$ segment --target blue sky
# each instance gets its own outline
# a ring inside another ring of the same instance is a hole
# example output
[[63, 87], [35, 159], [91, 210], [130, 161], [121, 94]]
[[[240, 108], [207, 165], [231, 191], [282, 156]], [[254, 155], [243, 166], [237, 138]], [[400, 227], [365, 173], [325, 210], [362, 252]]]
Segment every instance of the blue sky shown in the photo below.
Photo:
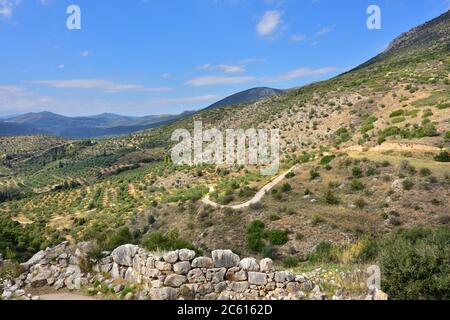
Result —
[[[332, 77], [367, 60], [383, 50], [392, 39], [408, 29], [433, 18], [449, 9], [450, 0], [370, 0], [146, 0], [0, 0], [0, 116], [29, 112], [50, 111], [70, 116], [87, 115], [110, 112], [128, 115], [166, 114], [202, 108], [230, 94], [256, 86], [268, 86], [278, 88], [289, 88]], [[382, 13], [382, 30], [370, 30], [366, 27], [367, 7], [372, 4], [380, 6]], [[74, 4], [81, 8], [81, 30], [67, 30], [67, 7]]]

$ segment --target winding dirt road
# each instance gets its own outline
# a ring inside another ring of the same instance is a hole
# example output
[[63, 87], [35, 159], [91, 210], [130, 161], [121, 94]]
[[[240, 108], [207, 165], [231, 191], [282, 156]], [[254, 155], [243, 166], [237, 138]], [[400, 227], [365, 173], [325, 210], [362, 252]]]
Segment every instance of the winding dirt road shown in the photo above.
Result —
[[[289, 170], [279, 176], [266, 185], [256, 193], [256, 195], [250, 200], [242, 204], [236, 205], [221, 205], [211, 200], [209, 194], [201, 200], [202, 202], [207, 205], [211, 206], [215, 208], [229, 208], [234, 210], [238, 210], [246, 208], [261, 201], [268, 191], [269, 191], [285, 179], [287, 175], [293, 171], [297, 166], [294, 166]], [[214, 192], [214, 188], [210, 186], [210, 193]]]

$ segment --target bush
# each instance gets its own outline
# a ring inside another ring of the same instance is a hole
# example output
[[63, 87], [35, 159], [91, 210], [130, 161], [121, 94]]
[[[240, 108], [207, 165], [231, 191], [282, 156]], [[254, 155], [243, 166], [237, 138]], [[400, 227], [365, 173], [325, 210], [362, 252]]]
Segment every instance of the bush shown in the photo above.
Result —
[[286, 183], [282, 185], [281, 190], [284, 194], [285, 193], [292, 191], [292, 188], [290, 184]]
[[432, 172], [431, 171], [431, 170], [427, 168], [424, 168], [420, 169], [420, 175], [424, 177], [429, 176], [430, 176]]
[[276, 250], [273, 246], [269, 245], [266, 245], [261, 251], [262, 256], [265, 258], [269, 258], [275, 260], [276, 258]]
[[322, 243], [318, 244], [313, 253], [309, 254], [308, 257], [308, 261], [312, 263], [334, 263], [339, 261], [338, 250], [332, 243], [328, 242], [320, 242]]
[[146, 249], [150, 251], [167, 251], [171, 250], [184, 249], [184, 248], [193, 250], [200, 254], [199, 249], [189, 242], [180, 238], [178, 231], [174, 230], [165, 234], [158, 232], [151, 233], [143, 243]]
[[311, 222], [314, 226], [321, 224], [326, 223], [326, 219], [320, 215], [317, 214], [312, 217]]
[[359, 191], [364, 190], [365, 187], [362, 181], [358, 179], [353, 179], [350, 183], [350, 189], [354, 191]]
[[282, 218], [278, 215], [276, 214], [272, 214], [269, 216], [269, 220], [272, 221], [277, 221], [281, 219]]
[[246, 236], [247, 247], [251, 250], [255, 252], [260, 252], [263, 250], [264, 246], [264, 242], [262, 241], [262, 237], [265, 226], [260, 220], [255, 220], [247, 227]]
[[434, 157], [434, 160], [438, 162], [450, 162], [450, 153], [446, 151], [442, 151], [442, 152]]
[[311, 170], [310, 173], [310, 179], [311, 181], [316, 179], [320, 177], [320, 173], [315, 170]]
[[400, 231], [386, 240], [383, 244], [380, 252], [380, 258], [383, 278], [382, 283], [383, 290], [393, 299], [404, 300], [415, 300], [419, 299], [430, 300], [450, 300], [450, 227], [441, 227], [440, 229], [432, 230], [417, 228], [406, 231]]
[[286, 257], [283, 261], [283, 267], [286, 268], [293, 268], [297, 267], [299, 263], [299, 259], [296, 257], [289, 256], [291, 257]]
[[286, 230], [280, 230], [274, 229], [272, 230], [266, 231], [265, 235], [272, 245], [280, 246], [285, 244], [289, 241], [288, 236], [288, 231]]
[[360, 198], [355, 201], [355, 205], [360, 209], [362, 209], [366, 207], [367, 206], [367, 202], [362, 198]]
[[324, 165], [323, 166], [327, 165], [336, 158], [335, 157], [334, 155], [331, 155], [323, 157], [320, 161], [320, 165]]
[[328, 190], [323, 196], [323, 198], [324, 202], [330, 205], [337, 205], [340, 203], [340, 199], [336, 196], [334, 194], [332, 191]]
[[395, 111], [390, 114], [390, 118], [395, 118], [401, 116], [402, 116], [406, 113], [405, 112], [404, 110], [397, 110]]
[[379, 252], [379, 248], [378, 241], [374, 239], [370, 238], [365, 238], [343, 248], [339, 254], [340, 262], [347, 264], [350, 263], [371, 263], [375, 261]]
[[107, 251], [111, 251], [120, 246], [126, 244], [137, 244], [140, 239], [135, 238], [131, 233], [128, 227], [124, 227], [114, 231], [110, 231], [104, 234], [97, 235], [97, 245], [95, 249], [89, 252], [89, 256], [94, 259], [98, 259], [102, 257], [102, 252]]
[[363, 174], [363, 173], [360, 167], [358, 166], [356, 166], [352, 168], [352, 174], [354, 178], [361, 178]]
[[450, 141], [450, 131], [447, 131], [444, 135], [444, 139], [447, 141]]
[[287, 179], [290, 179], [296, 176], [297, 175], [293, 172], [289, 172], [286, 176]]
[[407, 191], [411, 190], [414, 186], [414, 183], [411, 181], [407, 179], [402, 182], [403, 189]]

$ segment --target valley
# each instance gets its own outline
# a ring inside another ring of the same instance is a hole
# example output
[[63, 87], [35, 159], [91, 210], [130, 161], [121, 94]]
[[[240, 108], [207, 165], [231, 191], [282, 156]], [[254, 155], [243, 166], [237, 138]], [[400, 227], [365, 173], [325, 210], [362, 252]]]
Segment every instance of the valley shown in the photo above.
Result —
[[[410, 279], [398, 284], [402, 259], [419, 259], [429, 250], [439, 256], [425, 267], [436, 271], [437, 281], [429, 285], [424, 277], [422, 292], [412, 292], [413, 298], [449, 298], [450, 186], [450, 11], [441, 16], [398, 37], [385, 52], [356, 68], [332, 79], [281, 92], [271, 92], [260, 99], [218, 106], [156, 122], [141, 124], [152, 126], [135, 132], [127, 130], [100, 138], [83, 137], [61, 138], [42, 133], [0, 138], [0, 252], [8, 259], [24, 262], [41, 250], [68, 241], [74, 244], [91, 240], [99, 246], [91, 253], [93, 258], [127, 243], [140, 245], [151, 251], [164, 251], [188, 248], [200, 253], [226, 248], [242, 256], [274, 259], [277, 267], [298, 270], [318, 268], [354, 269], [377, 263], [386, 275], [383, 289], [394, 298], [402, 299], [414, 283], [414, 276], [401, 269]], [[280, 170], [274, 177], [263, 176], [257, 165], [175, 165], [169, 156], [174, 143], [170, 137], [176, 129], [194, 130], [194, 123], [199, 121], [207, 129], [216, 128], [220, 130], [257, 128], [280, 131]], [[399, 253], [397, 247], [406, 249]]]

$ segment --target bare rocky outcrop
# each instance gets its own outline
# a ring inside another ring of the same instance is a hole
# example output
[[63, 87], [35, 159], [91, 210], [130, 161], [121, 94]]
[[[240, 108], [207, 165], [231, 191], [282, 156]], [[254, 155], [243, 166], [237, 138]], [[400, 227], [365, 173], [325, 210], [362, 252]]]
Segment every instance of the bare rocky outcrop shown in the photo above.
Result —
[[331, 297], [320, 288], [333, 282], [318, 270], [314, 272], [297, 275], [289, 271], [276, 271], [272, 259], [264, 259], [259, 262], [253, 258], [242, 259], [230, 250], [214, 250], [210, 257], [197, 257], [194, 251], [186, 249], [167, 252], [162, 254], [149, 252], [135, 245], [125, 245], [117, 248], [111, 253], [105, 251], [99, 260], [89, 260], [88, 253], [93, 247], [91, 243], [82, 243], [71, 247], [67, 241], [55, 247], [47, 249], [38, 253], [27, 262], [21, 265], [22, 274], [16, 279], [8, 279], [3, 282], [2, 299], [39, 299], [26, 293], [30, 288], [51, 287], [55, 290], [65, 288], [71, 290], [85, 290], [93, 295], [101, 295], [103, 291], [98, 289], [99, 286], [105, 287], [119, 298], [126, 299], [147, 299], [160, 300], [183, 299], [206, 299], [237, 300], [256, 299], [267, 300], [332, 299], [336, 300], [353, 299], [387, 299], [386, 295], [380, 291], [354, 296], [345, 295], [342, 289]]

